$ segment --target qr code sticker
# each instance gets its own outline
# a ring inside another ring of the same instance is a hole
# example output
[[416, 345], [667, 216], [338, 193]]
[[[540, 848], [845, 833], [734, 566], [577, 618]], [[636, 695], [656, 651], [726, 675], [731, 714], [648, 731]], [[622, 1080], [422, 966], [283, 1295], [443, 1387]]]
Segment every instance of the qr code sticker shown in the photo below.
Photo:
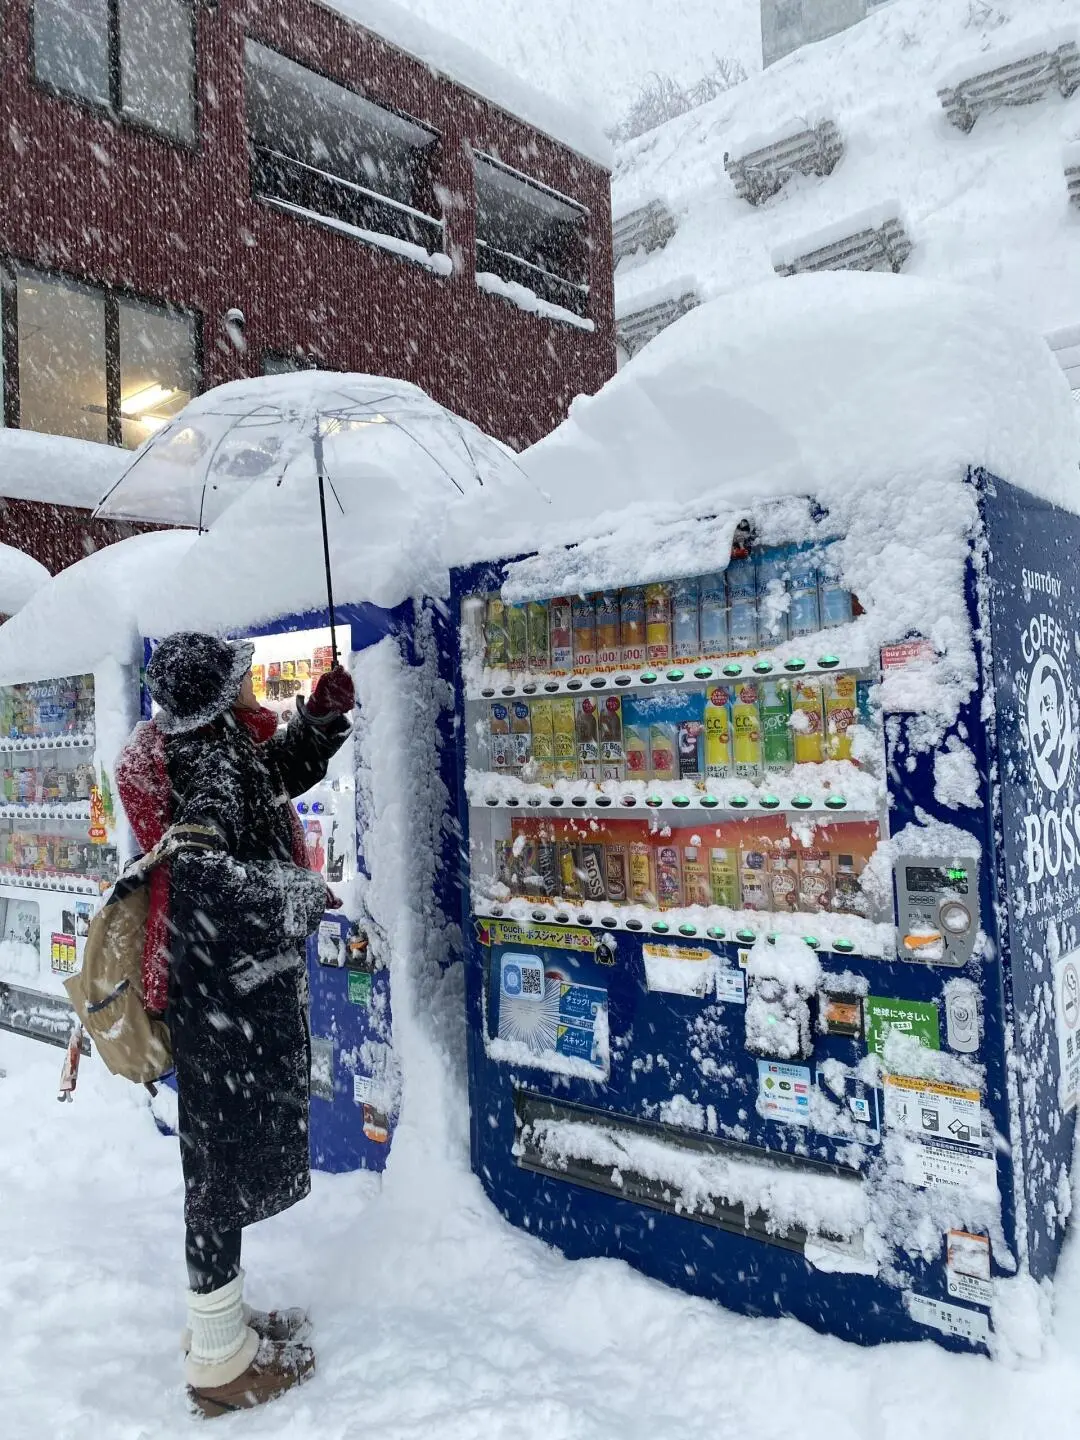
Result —
[[501, 991], [504, 998], [512, 1000], [543, 1001], [545, 993], [545, 979], [543, 965], [537, 957], [518, 953], [509, 953], [502, 956], [501, 975]]

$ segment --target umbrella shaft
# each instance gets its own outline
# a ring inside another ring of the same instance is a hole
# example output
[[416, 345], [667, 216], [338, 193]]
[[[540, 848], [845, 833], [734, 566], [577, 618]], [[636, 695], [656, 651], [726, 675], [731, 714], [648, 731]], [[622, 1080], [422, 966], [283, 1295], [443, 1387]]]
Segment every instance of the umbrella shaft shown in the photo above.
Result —
[[325, 500], [325, 491], [322, 437], [317, 428], [314, 440], [314, 447], [318, 478], [318, 488], [329, 616], [331, 633], [332, 663], [336, 666], [338, 662], [338, 650], [336, 640], [336, 621], [333, 595], [328, 530]]

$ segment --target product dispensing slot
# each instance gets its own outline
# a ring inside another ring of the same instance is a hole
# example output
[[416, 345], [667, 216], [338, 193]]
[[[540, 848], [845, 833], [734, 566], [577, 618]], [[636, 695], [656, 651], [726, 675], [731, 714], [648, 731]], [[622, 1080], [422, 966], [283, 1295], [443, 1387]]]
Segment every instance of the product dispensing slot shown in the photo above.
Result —
[[969, 857], [943, 856], [900, 856], [895, 871], [898, 916], [897, 957], [912, 962], [960, 968], [971, 958], [979, 928], [978, 897], [978, 861]]
[[[515, 1093], [516, 1138], [515, 1155], [522, 1169], [802, 1254], [809, 1243], [825, 1242], [853, 1254], [861, 1254], [864, 1190], [862, 1179], [843, 1167], [685, 1132], [651, 1122], [558, 1101], [519, 1088]], [[815, 1190], [815, 1210], [819, 1215], [836, 1214], [837, 1224], [819, 1226], [811, 1233], [794, 1216], [806, 1216], [806, 1186]], [[783, 1197], [789, 1181], [792, 1195], [783, 1215], [765, 1210], [751, 1200], [754, 1193]]]

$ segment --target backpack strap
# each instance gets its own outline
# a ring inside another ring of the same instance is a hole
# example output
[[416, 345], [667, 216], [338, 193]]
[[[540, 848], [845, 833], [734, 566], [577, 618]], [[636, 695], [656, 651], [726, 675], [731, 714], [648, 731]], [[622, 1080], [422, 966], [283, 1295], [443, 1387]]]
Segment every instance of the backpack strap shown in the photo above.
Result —
[[151, 871], [168, 862], [179, 853], [186, 850], [225, 850], [225, 842], [219, 831], [212, 827], [194, 824], [169, 826], [152, 850], [138, 857], [129, 864], [117, 883], [121, 887], [126, 881], [128, 891], [142, 883], [147, 879]]

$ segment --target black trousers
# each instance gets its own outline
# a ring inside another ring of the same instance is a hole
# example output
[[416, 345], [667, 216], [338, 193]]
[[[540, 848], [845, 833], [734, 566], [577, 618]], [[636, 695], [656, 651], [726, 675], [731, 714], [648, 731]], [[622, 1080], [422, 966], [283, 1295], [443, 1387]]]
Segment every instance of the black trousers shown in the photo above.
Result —
[[185, 1250], [190, 1290], [197, 1294], [207, 1294], [220, 1288], [236, 1278], [240, 1270], [242, 1230], [219, 1232], [212, 1230], [195, 1232], [188, 1226], [185, 1237]]

